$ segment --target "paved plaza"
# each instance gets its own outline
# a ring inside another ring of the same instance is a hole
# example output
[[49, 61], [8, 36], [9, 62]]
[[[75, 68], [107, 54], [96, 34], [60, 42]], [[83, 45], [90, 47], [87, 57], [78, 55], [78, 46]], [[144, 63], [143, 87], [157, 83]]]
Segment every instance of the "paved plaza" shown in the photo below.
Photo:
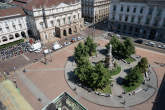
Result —
[[[122, 94], [124, 90], [123, 89], [117, 82], [118, 80], [118, 78], [123, 78], [127, 75], [126, 70], [127, 70], [137, 65], [137, 64], [140, 60], [140, 58], [135, 55], [133, 55], [134, 59], [136, 59], [137, 60], [130, 64], [127, 64], [120, 60], [116, 60], [117, 64], [120, 65], [121, 65], [121, 71], [118, 75], [112, 76], [112, 79], [113, 87], [111, 87], [112, 92], [112, 96], [110, 97], [101, 96], [96, 94], [95, 93], [94, 91], [90, 92], [89, 92], [85, 89], [84, 89], [77, 83], [76, 82], [74, 76], [74, 72], [73, 72], [76, 67], [76, 65], [73, 59], [72, 60], [68, 60], [65, 67], [65, 77], [70, 87], [80, 96], [91, 102], [101, 105], [113, 107], [118, 107], [133, 106], [144, 102], [154, 95], [154, 94], [157, 89], [157, 78], [155, 73], [150, 66], [149, 70], [150, 72], [149, 78], [150, 76], [150, 81], [146, 81], [144, 85], [142, 85], [135, 90], [133, 91], [137, 92], [135, 91], [139, 91], [133, 95], [128, 95], [131, 93], [123, 94]], [[105, 56], [98, 52], [97, 57], [93, 58], [91, 56], [90, 61], [92, 62], [96, 61], [97, 62], [102, 61], [100, 60], [105, 59]], [[102, 47], [99, 46], [97, 50], [100, 51], [105, 49], [106, 48]], [[120, 97], [121, 95], [122, 97], [122, 98]], [[100, 40], [99, 38], [98, 41]], [[124, 101], [124, 105], [123, 103]]]
[[[20, 73], [16, 75], [18, 89], [19, 87], [21, 93], [29, 103], [33, 106], [35, 110], [39, 110], [40, 109], [45, 105], [44, 101], [47, 100], [52, 100], [55, 98], [64, 91], [67, 92], [76, 99], [85, 107], [89, 110], [121, 110], [125, 109], [130, 110], [152, 110], [153, 104], [155, 100], [156, 94], [144, 103], [136, 105], [132, 107], [121, 108], [117, 108], [107, 107], [96, 104], [93, 103], [76, 94], [69, 86], [66, 81], [64, 75], [64, 69], [67, 61], [69, 57], [73, 55], [74, 47], [79, 43], [76, 43], [57, 51], [52, 54], [52, 62], [50, 62], [46, 65], [42, 63], [42, 61], [34, 63], [30, 65], [25, 67], [26, 71], [25, 73], [22, 68], [15, 72]], [[136, 54], [148, 58], [149, 62], [153, 67], [154, 71], [156, 71], [156, 73], [158, 80], [158, 88], [160, 85], [165, 72], [165, 68], [160, 66], [155, 62], [164, 63], [165, 61], [165, 55], [155, 52], [147, 50], [140, 48], [136, 48]], [[22, 80], [20, 74], [25, 74], [22, 76], [27, 79], [32, 85], [26, 85], [26, 80]], [[109, 41], [104, 40], [99, 40], [100, 45], [103, 46]], [[42, 94], [43, 95], [36, 95], [34, 91], [30, 89], [34, 89], [41, 92], [38, 92]], [[42, 100], [38, 100], [39, 97]], [[107, 103], [106, 101], [105, 99], [105, 103]], [[99, 100], [99, 99], [100, 98], [96, 99]]]

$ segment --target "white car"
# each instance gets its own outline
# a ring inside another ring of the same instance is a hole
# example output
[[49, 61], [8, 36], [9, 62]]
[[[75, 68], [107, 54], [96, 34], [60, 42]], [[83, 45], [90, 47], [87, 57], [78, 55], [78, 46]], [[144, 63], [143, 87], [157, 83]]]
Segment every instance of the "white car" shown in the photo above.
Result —
[[52, 52], [52, 50], [50, 49], [45, 49], [43, 53], [46, 54], [48, 54]]
[[79, 40], [83, 40], [82, 39], [81, 37], [77, 37], [78, 42]]
[[162, 46], [160, 45], [156, 46], [159, 48], [162, 48]]
[[53, 44], [53, 50], [56, 50], [62, 48], [62, 45], [56, 42]]
[[115, 35], [119, 38], [120, 38], [120, 35], [119, 34]]
[[67, 46], [71, 44], [71, 42], [64, 42], [64, 45]]

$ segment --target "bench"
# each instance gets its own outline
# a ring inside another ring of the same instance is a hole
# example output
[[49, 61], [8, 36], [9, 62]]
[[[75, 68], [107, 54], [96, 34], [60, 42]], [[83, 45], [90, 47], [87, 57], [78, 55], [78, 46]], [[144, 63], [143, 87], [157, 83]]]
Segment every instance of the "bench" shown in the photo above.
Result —
[[148, 72], [145, 72], [145, 77], [148, 78], [149, 76]]
[[134, 93], [137, 93], [141, 91], [142, 90], [144, 89], [140, 88], [139, 89], [134, 91]]

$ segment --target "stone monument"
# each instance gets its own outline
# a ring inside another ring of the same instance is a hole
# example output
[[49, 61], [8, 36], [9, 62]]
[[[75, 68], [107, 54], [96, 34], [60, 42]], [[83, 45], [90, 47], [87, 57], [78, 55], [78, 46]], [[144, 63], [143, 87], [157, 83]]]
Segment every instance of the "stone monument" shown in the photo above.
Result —
[[112, 45], [110, 43], [109, 47], [110, 47], [108, 51], [108, 53], [105, 59], [105, 66], [110, 69], [114, 69], [112, 68], [114, 67], [113, 62], [112, 49]]
[[110, 46], [108, 54], [109, 60], [109, 68], [112, 69], [113, 68], [113, 64], [112, 57], [113, 59], [112, 52], [112, 45], [110, 44], [109, 48]]

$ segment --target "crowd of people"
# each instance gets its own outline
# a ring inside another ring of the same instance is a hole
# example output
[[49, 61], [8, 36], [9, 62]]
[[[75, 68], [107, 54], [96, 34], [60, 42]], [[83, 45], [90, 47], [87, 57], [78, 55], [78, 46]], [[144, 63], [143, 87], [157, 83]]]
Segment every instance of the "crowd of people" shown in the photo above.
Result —
[[7, 48], [0, 49], [0, 60], [5, 60], [10, 58], [24, 53], [28, 51], [28, 43], [26, 42], [22, 42], [22, 43], [7, 47]]

